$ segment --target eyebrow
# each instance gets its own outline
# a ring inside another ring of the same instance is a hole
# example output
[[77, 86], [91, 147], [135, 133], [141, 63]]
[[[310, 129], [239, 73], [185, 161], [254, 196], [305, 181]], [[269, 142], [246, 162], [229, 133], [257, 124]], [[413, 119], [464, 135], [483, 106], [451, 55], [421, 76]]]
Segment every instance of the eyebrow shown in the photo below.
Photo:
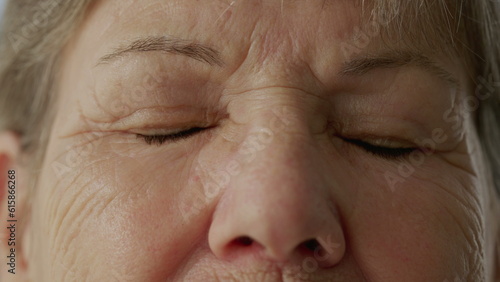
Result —
[[360, 58], [354, 59], [348, 62], [344, 63], [339, 73], [342, 75], [353, 76], [360, 76], [376, 69], [385, 68], [396, 68], [406, 66], [417, 66], [447, 82], [453, 86], [460, 86], [459, 81], [449, 72], [428, 57], [422, 54], [408, 51], [396, 51], [394, 52], [388, 52], [378, 56], [367, 56]]
[[107, 64], [130, 53], [153, 52], [153, 51], [166, 53], [183, 55], [201, 62], [207, 63], [212, 66], [223, 66], [224, 64], [222, 59], [218, 51], [208, 46], [188, 40], [163, 36], [149, 36], [151, 37], [139, 38], [134, 40], [130, 43], [115, 49], [110, 53], [105, 55], [98, 60], [97, 65]]

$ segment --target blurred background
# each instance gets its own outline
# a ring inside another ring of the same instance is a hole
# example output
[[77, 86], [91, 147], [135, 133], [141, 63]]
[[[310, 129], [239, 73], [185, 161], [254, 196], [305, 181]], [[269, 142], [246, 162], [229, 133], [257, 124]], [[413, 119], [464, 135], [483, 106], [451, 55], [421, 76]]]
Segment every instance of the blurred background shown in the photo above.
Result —
[[0, 15], [4, 15], [3, 14], [4, 7], [6, 0], [0, 0]]

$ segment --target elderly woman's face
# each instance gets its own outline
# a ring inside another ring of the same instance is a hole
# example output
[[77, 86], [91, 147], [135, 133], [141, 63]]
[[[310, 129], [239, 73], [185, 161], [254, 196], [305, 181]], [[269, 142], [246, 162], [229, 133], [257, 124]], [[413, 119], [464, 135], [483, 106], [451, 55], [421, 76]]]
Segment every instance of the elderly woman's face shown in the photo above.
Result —
[[94, 4], [64, 52], [56, 117], [32, 209], [31, 228], [34, 240], [30, 248], [34, 277], [54, 281], [86, 280], [91, 281], [203, 281], [224, 280], [253, 281], [432, 281], [481, 279], [485, 262], [484, 210], [487, 188], [482, 174], [480, 149], [464, 100], [468, 85], [460, 62], [439, 55], [410, 49], [378, 36], [385, 23], [381, 20], [372, 22], [369, 29], [360, 29], [361, 8], [348, 1], [248, 1], [117, 1], [107, 0]]

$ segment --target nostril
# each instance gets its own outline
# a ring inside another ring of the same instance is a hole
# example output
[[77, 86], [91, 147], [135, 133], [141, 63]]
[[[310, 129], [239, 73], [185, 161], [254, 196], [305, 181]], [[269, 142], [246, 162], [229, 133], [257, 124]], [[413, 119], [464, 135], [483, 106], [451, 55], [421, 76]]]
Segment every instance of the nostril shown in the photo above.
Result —
[[307, 241], [306, 241], [301, 244], [303, 248], [309, 251], [313, 252], [319, 248], [320, 248], [320, 245], [318, 241], [314, 239], [312, 239]]
[[221, 249], [221, 252], [217, 255], [226, 259], [230, 259], [245, 254], [254, 253], [258, 253], [262, 251], [262, 245], [259, 244], [259, 242], [248, 236], [240, 236], [233, 239]]
[[243, 236], [236, 238], [234, 241], [235, 244], [242, 246], [248, 246], [252, 245], [253, 241], [254, 240], [247, 236]]

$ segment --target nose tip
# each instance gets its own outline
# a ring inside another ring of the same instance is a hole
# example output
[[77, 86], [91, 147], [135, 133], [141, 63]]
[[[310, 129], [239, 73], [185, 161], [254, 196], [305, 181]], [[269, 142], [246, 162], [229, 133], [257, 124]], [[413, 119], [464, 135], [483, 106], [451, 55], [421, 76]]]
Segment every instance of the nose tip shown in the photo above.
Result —
[[274, 213], [254, 207], [247, 206], [240, 204], [232, 206], [239, 201], [223, 204], [224, 210], [215, 213], [209, 232], [209, 244], [212, 251], [218, 258], [231, 261], [265, 260], [280, 263], [287, 263], [297, 265], [313, 265], [313, 267], [328, 268], [335, 266], [344, 257], [345, 247], [343, 233], [337, 218], [327, 209], [311, 209], [307, 211], [297, 208], [298, 212], [291, 212], [283, 207]]

